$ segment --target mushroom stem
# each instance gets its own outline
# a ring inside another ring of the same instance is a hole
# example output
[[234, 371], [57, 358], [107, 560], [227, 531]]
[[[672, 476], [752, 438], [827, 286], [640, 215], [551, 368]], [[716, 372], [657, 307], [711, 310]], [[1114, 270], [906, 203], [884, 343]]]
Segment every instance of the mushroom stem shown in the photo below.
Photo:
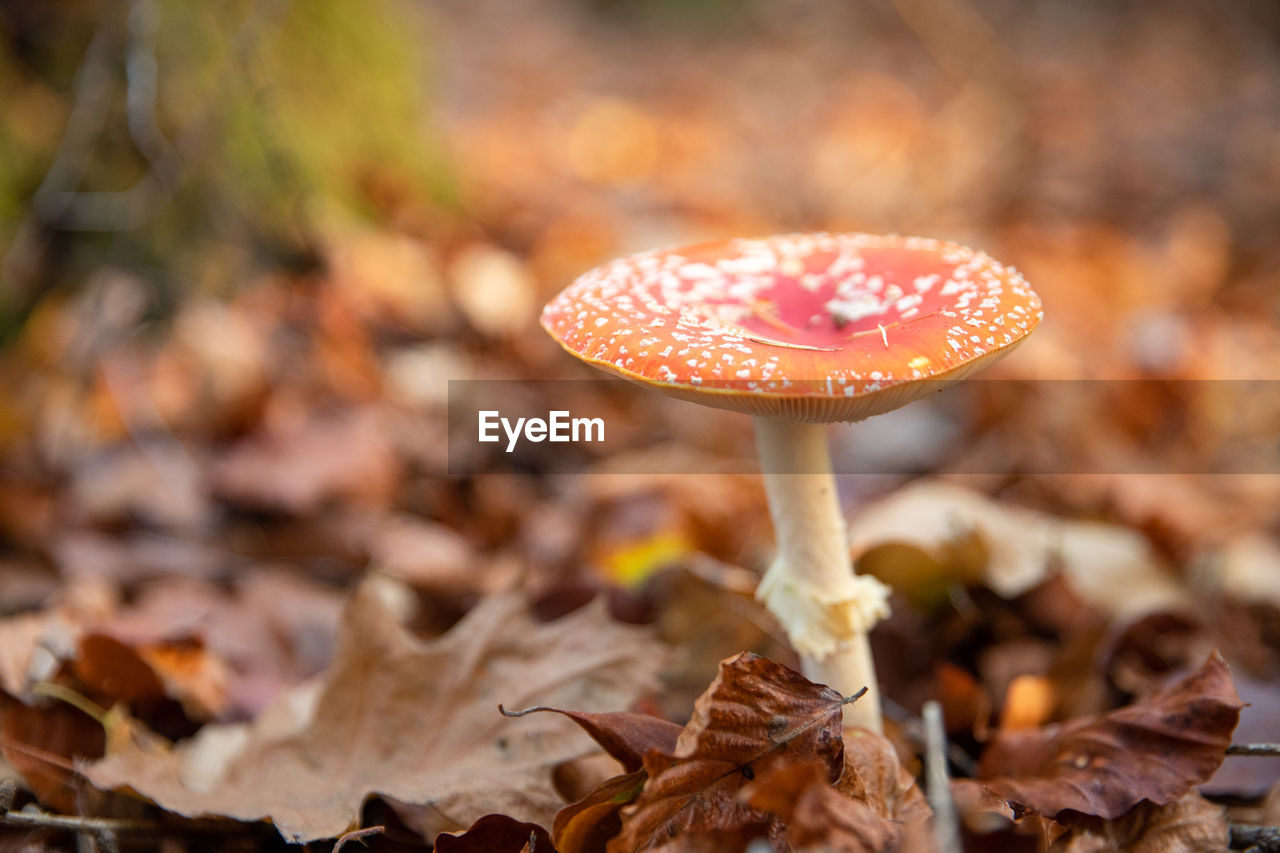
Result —
[[758, 586], [757, 597], [780, 622], [801, 659], [804, 675], [849, 696], [866, 685], [868, 692], [861, 700], [845, 707], [844, 724], [882, 731], [879, 691], [867, 636], [871, 627], [888, 613], [888, 589], [875, 578], [855, 575], [851, 564], [844, 520], [838, 501], [824, 426], [760, 416], [753, 418], [758, 451], [777, 542], [777, 557]]

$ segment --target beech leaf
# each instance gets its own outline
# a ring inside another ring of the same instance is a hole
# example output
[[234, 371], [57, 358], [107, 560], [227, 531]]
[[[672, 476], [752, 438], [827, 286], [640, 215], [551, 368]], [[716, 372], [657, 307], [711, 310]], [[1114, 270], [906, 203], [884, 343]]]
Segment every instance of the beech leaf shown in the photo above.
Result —
[[785, 824], [785, 837], [793, 848], [870, 853], [891, 849], [901, 837], [902, 826], [879, 813], [867, 803], [837, 791], [828, 780], [825, 766], [818, 760], [776, 767], [742, 789], [742, 799], [753, 808], [776, 815]]
[[828, 784], [838, 778], [843, 766], [842, 711], [848, 700], [830, 688], [813, 683], [784, 666], [747, 652], [721, 662], [716, 679], [694, 705], [694, 713], [671, 754], [652, 751], [643, 756], [649, 779], [634, 806], [624, 810], [621, 834], [609, 843], [609, 853], [649, 849], [665, 844], [683, 834], [713, 831], [732, 832], [746, 825], [766, 822], [768, 817], [738, 798], [743, 786], [761, 774], [798, 762], [817, 761], [825, 771]]
[[983, 754], [978, 774], [986, 786], [1011, 799], [1053, 817], [1065, 808], [1104, 818], [1117, 818], [1144, 799], [1162, 805], [1177, 801], [1195, 785], [1206, 782], [1222, 762], [1242, 707], [1224, 660], [1215, 652], [1199, 671], [1122, 709], [1032, 730], [1001, 731]]
[[641, 769], [643, 756], [649, 750], [672, 752], [683, 727], [674, 723], [649, 715], [626, 712], [591, 713], [540, 706], [512, 712], [500, 706], [500, 712], [509, 717], [519, 717], [538, 712], [558, 713], [574, 721], [611, 756], [621, 763], [628, 773]]
[[902, 765], [892, 744], [886, 737], [865, 729], [849, 729], [844, 734], [844, 766], [842, 774], [835, 787], [842, 793], [863, 802], [878, 815], [904, 825], [917, 824], [932, 818], [932, 811], [913, 774]]
[[404, 630], [371, 583], [358, 589], [344, 612], [335, 659], [320, 681], [314, 706], [290, 717], [288, 695], [251, 724], [205, 727], [192, 741], [172, 749], [137, 724], [115, 726], [104, 759], [83, 769], [88, 778], [99, 787], [131, 789], [182, 815], [222, 815], [244, 820], [271, 819], [285, 838], [297, 842], [336, 837], [357, 820], [364, 800], [375, 792], [406, 804], [427, 806], [434, 820], [422, 829], [428, 833], [461, 829], [489, 812], [500, 812], [514, 819], [548, 825], [562, 802], [553, 790], [552, 767], [591, 752], [594, 745], [571, 721], [548, 713], [517, 727], [495, 711], [500, 700], [525, 705], [544, 702], [590, 708], [626, 706], [652, 687], [667, 654], [646, 630], [614, 623], [600, 601], [549, 624], [534, 621], [521, 595], [506, 594], [486, 599], [443, 637], [423, 643]]
[[553, 825], [553, 839], [560, 853], [586, 853], [603, 850], [607, 842], [621, 831], [621, 809], [635, 800], [641, 792], [648, 777], [644, 770], [637, 770], [605, 781], [581, 800], [563, 808], [556, 816]]

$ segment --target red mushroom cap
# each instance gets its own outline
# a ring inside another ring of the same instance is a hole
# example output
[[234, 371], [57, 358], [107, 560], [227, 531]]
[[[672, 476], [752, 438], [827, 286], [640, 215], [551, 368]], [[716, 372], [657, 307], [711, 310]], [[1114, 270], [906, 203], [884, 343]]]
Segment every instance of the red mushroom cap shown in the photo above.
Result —
[[811, 422], [850, 421], [889, 411], [961, 378], [1010, 351], [1040, 323], [1041, 302], [1017, 271], [965, 246], [925, 238], [823, 233], [722, 241], [647, 252], [613, 261], [582, 275], [545, 306], [541, 324], [565, 349], [591, 365], [676, 396], [717, 407]]

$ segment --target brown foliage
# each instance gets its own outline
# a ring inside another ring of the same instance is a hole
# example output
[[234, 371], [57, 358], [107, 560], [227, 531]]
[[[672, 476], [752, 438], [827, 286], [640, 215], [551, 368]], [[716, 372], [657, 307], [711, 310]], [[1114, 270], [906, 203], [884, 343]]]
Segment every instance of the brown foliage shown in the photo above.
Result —
[[533, 853], [557, 853], [545, 828], [536, 824], [518, 821], [502, 814], [491, 814], [480, 818], [463, 833], [442, 833], [436, 837], [434, 844], [437, 853], [521, 853], [524, 849]]
[[1224, 661], [1216, 653], [1194, 674], [1127, 707], [1099, 715], [1033, 730], [999, 732], [983, 755], [979, 774], [985, 785], [1013, 800], [1053, 816], [1066, 809], [1106, 818], [1117, 818], [1144, 799], [1163, 806], [1179, 799], [1195, 785], [1206, 781], [1222, 762], [1242, 707]]
[[656, 848], [680, 835], [712, 830], [731, 831], [767, 820], [759, 810], [743, 803], [738, 795], [746, 783], [771, 770], [806, 760], [816, 761], [826, 771], [828, 783], [838, 777], [842, 766], [841, 715], [845, 700], [833, 690], [807, 681], [799, 674], [758, 656], [746, 652], [721, 663], [716, 679], [695, 705], [693, 718], [682, 733], [672, 754], [649, 752], [643, 759], [649, 778], [635, 806], [624, 812], [621, 834], [608, 844], [610, 853]]
[[589, 713], [540, 706], [517, 712], [503, 711], [506, 716], [519, 717], [538, 712], [558, 713], [574, 721], [611, 756], [621, 763], [628, 773], [641, 769], [645, 753], [651, 750], [666, 752], [673, 751], [683, 727], [651, 715], [625, 712]]
[[432, 803], [436, 831], [461, 827], [440, 824], [441, 816], [467, 823], [496, 810], [518, 820], [549, 822], [560, 804], [550, 781], [554, 765], [589, 752], [589, 742], [567, 719], [540, 714], [517, 735], [495, 708], [501, 699], [522, 704], [539, 700], [591, 707], [627, 704], [650, 686], [665, 654], [644, 630], [615, 625], [597, 604], [550, 624], [537, 624], [520, 596], [507, 594], [484, 601], [447, 635], [423, 644], [403, 629], [371, 584], [358, 591], [345, 612], [335, 661], [319, 682], [313, 704], [297, 693], [262, 714], [251, 726], [207, 726], [193, 742], [172, 749], [136, 726], [114, 732], [106, 758], [84, 770], [100, 787], [129, 787], [180, 815], [219, 814], [246, 820], [270, 818], [286, 838], [301, 841], [337, 836], [357, 819], [363, 800], [375, 792], [409, 803]]
[[830, 785], [825, 768], [819, 761], [809, 761], [776, 768], [742, 790], [742, 799], [752, 808], [775, 815], [785, 823], [784, 837], [793, 848], [802, 850], [810, 848], [865, 853], [890, 849], [900, 837], [901, 827], [895, 822], [879, 814], [872, 805], [841, 793]]
[[1103, 820], [1095, 817], [1073, 816], [1068, 820], [1072, 830], [1053, 847], [1054, 853], [1103, 853], [1120, 850], [1130, 853], [1214, 853], [1228, 848], [1229, 834], [1222, 808], [1209, 802], [1197, 794], [1190, 793], [1166, 805], [1141, 803], [1116, 820]]

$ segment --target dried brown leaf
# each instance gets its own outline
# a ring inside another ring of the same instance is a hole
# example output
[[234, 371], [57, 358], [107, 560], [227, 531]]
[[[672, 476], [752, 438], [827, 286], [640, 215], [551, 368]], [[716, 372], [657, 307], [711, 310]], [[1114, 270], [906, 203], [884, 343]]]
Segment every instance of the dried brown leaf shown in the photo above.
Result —
[[844, 698], [829, 688], [814, 684], [788, 668], [747, 652], [722, 662], [717, 677], [695, 704], [693, 717], [680, 736], [673, 754], [650, 752], [643, 757], [649, 780], [634, 807], [624, 814], [622, 833], [609, 844], [610, 853], [655, 848], [684, 834], [711, 831], [733, 832], [750, 824], [762, 823], [768, 818], [739, 799], [741, 787], [765, 772], [797, 762], [816, 760], [826, 769], [828, 781], [836, 779], [842, 768], [843, 745], [840, 735]]
[[641, 769], [645, 753], [651, 750], [668, 753], [674, 750], [682, 729], [679, 725], [650, 715], [626, 712], [587, 713], [540, 706], [516, 712], [502, 710], [509, 717], [519, 717], [538, 712], [558, 713], [574, 721], [611, 756], [621, 763], [628, 773]]
[[537, 853], [557, 853], [550, 836], [542, 826], [533, 823], [518, 821], [503, 814], [490, 814], [480, 818], [463, 833], [442, 833], [435, 838], [434, 846], [437, 853], [517, 853], [530, 848]]
[[560, 853], [593, 853], [604, 850], [607, 843], [621, 831], [621, 809], [635, 800], [643, 789], [648, 776], [643, 769], [609, 779], [582, 799], [562, 809], [556, 815], [553, 826], [553, 837]]
[[842, 793], [865, 803], [878, 815], [904, 825], [910, 825], [927, 821], [932, 814], [924, 795], [911, 772], [902, 765], [892, 744], [886, 737], [864, 729], [851, 729], [844, 732], [844, 769], [835, 787]]
[[900, 838], [902, 826], [880, 814], [867, 803], [836, 790], [831, 785], [824, 765], [816, 760], [782, 766], [772, 770], [744, 788], [740, 796], [752, 808], [776, 815], [784, 824], [784, 836], [792, 847], [799, 850], [812, 849], [853, 853], [871, 853], [891, 849]]
[[1052, 843], [1068, 830], [1065, 826], [1036, 812], [1016, 808], [1002, 796], [973, 779], [961, 779], [952, 781], [951, 790], [961, 822], [963, 835], [970, 840], [972, 848], [999, 853], [1044, 853], [1049, 850]]
[[112, 637], [101, 634], [89, 634], [80, 638], [76, 656], [70, 662], [71, 671], [91, 692], [100, 697], [131, 704], [159, 699], [165, 695], [165, 686], [155, 670], [133, 649]]
[[1145, 799], [1164, 806], [1181, 798], [1191, 787], [1207, 780], [1222, 762], [1242, 707], [1225, 663], [1216, 653], [1196, 673], [1131, 705], [1114, 711], [1033, 730], [1000, 732], [984, 753], [978, 773], [985, 785], [1005, 796], [1053, 817], [1065, 808], [1105, 818], [1117, 818]]
[[322, 679], [314, 706], [280, 724], [289, 695], [249, 726], [206, 726], [192, 742], [170, 749], [135, 726], [118, 728], [104, 760], [85, 768], [86, 775], [99, 787], [129, 787], [177, 814], [221, 814], [244, 820], [270, 818], [285, 838], [301, 841], [337, 836], [356, 820], [365, 797], [376, 792], [409, 804], [429, 804], [433, 820], [428, 832], [459, 829], [487, 813], [500, 812], [518, 820], [549, 823], [560, 803], [551, 783], [553, 766], [591, 751], [590, 740], [565, 718], [541, 714], [516, 726], [496, 712], [500, 700], [524, 705], [539, 701], [586, 708], [626, 705], [651, 686], [666, 653], [645, 631], [615, 624], [598, 603], [548, 625], [533, 621], [522, 598], [512, 594], [487, 599], [445, 636], [424, 644], [408, 634], [370, 584], [357, 591], [344, 614], [336, 658]]
[[77, 813], [78, 778], [74, 772], [74, 760], [96, 758], [102, 754], [104, 743], [102, 726], [79, 710], [63, 703], [44, 704], [39, 707], [29, 706], [0, 694], [0, 759], [9, 764], [41, 802], [48, 808], [64, 813]]
[[1111, 820], [1073, 815], [1069, 820], [1072, 830], [1052, 847], [1053, 853], [1108, 853], [1113, 850], [1128, 853], [1216, 853], [1229, 847], [1229, 832], [1223, 809], [1193, 792], [1167, 805], [1141, 803], [1120, 818]]

